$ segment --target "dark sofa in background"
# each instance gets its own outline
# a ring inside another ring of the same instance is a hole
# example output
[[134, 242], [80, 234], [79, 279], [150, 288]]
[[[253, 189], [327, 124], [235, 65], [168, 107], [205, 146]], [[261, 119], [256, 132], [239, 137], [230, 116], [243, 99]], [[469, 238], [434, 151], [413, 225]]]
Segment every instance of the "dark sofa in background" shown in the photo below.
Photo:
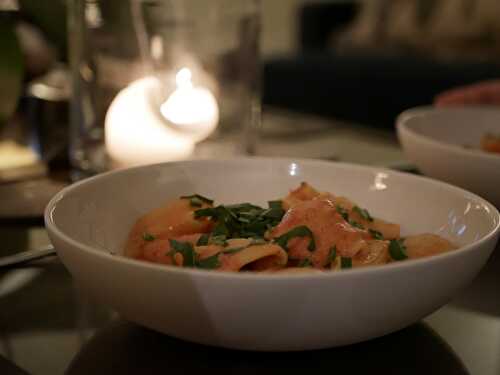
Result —
[[299, 39], [300, 49], [296, 55], [270, 58], [264, 62], [263, 73], [264, 88], [263, 93], [263, 103], [268, 105], [335, 118], [378, 127], [393, 127], [395, 119], [400, 112], [410, 107], [431, 104], [435, 95], [445, 89], [482, 80], [500, 77], [500, 64], [492, 62], [462, 61], [446, 62], [438, 61], [422, 56], [377, 52], [376, 48], [369, 51], [361, 51], [349, 55], [337, 53], [328, 43], [333, 32], [342, 30], [356, 15], [358, 5], [354, 2], [322, 2], [306, 5], [299, 10]]

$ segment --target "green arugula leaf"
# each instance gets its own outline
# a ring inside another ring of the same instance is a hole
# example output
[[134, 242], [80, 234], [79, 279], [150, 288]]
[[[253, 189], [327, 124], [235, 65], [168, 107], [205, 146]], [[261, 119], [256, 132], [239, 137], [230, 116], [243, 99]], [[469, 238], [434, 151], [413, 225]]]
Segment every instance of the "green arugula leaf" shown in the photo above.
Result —
[[150, 242], [155, 240], [156, 238], [157, 237], [151, 234], [146, 232], [147, 233], [143, 233], [142, 237], [144, 241]]
[[370, 222], [373, 222], [373, 218], [366, 209], [363, 209], [357, 206], [353, 206], [353, 211], [357, 213], [364, 219]]
[[389, 251], [391, 258], [397, 261], [399, 261], [404, 260], [408, 258], [408, 256], [406, 252], [406, 245], [405, 247], [404, 242], [401, 238], [400, 240], [391, 240], [389, 244]]
[[371, 234], [374, 239], [379, 240], [384, 240], [384, 238], [381, 232], [372, 229], [368, 229], [369, 233]]
[[286, 233], [274, 239], [274, 241], [279, 245], [286, 251], [288, 251], [287, 245], [289, 240], [296, 237], [309, 237], [310, 241], [308, 246], [308, 250], [314, 251], [316, 247], [313, 232], [306, 226], [297, 226]]

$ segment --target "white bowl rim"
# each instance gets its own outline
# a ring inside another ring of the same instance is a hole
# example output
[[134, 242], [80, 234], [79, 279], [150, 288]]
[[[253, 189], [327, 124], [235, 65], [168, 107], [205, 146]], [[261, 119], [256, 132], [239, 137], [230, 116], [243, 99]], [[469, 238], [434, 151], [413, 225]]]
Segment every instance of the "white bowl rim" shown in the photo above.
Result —
[[[105, 172], [85, 179], [65, 187], [50, 200], [45, 209], [44, 219], [47, 229], [60, 239], [81, 251], [109, 260], [142, 268], [165, 272], [186, 273], [208, 277], [254, 280], [263, 281], [270, 280], [274, 281], [295, 279], [304, 280], [326, 278], [340, 278], [358, 274], [375, 274], [392, 270], [423, 266], [432, 263], [440, 262], [447, 258], [461, 256], [462, 253], [473, 251], [475, 247], [488, 241], [500, 232], [500, 213], [493, 205], [483, 198], [473, 193], [450, 184], [432, 179], [428, 177], [391, 170], [383, 167], [358, 165], [350, 163], [327, 161], [303, 158], [257, 157], [239, 157], [231, 159], [195, 159], [173, 162], [159, 163]], [[72, 192], [79, 189], [83, 185], [96, 183], [102, 179], [109, 178], [115, 174], [129, 173], [141, 168], [155, 168], [170, 165], [181, 165], [201, 163], [228, 163], [265, 162], [269, 163], [279, 161], [285, 163], [308, 163], [328, 165], [364, 171], [374, 171], [387, 172], [393, 175], [424, 180], [430, 184], [436, 185], [461, 194], [466, 198], [478, 201], [490, 209], [496, 221], [495, 226], [491, 231], [481, 238], [467, 245], [446, 253], [436, 255], [429, 257], [389, 263], [381, 266], [361, 267], [340, 272], [274, 273], [228, 272], [179, 267], [148, 262], [110, 253], [79, 242], [63, 232], [55, 223], [52, 215], [59, 201]]]
[[495, 163], [500, 163], [500, 156], [493, 153], [489, 153], [478, 149], [471, 149], [459, 146], [455, 144], [432, 138], [415, 131], [408, 123], [408, 122], [416, 117], [428, 116], [440, 113], [462, 111], [471, 112], [475, 111], [488, 112], [494, 112], [500, 115], [500, 109], [490, 106], [447, 107], [442, 108], [438, 107], [426, 106], [421, 106], [408, 109], [399, 114], [396, 120], [396, 126], [400, 131], [405, 132], [409, 135], [415, 138], [421, 142], [461, 156], [467, 155], [480, 161], [484, 161], [489, 160]]

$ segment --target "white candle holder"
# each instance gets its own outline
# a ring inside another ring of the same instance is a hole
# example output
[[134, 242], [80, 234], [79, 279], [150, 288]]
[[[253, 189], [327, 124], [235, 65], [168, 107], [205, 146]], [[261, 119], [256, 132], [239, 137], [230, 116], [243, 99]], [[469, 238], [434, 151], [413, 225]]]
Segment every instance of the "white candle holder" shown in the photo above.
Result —
[[69, 0], [69, 28], [73, 89], [71, 117], [70, 159], [77, 178], [113, 169], [152, 163], [182, 160], [197, 157], [198, 145], [208, 138], [213, 142], [231, 132], [236, 140], [236, 153], [250, 154], [254, 146], [255, 132], [260, 122], [260, 109], [258, 69], [259, 3], [253, 0]]

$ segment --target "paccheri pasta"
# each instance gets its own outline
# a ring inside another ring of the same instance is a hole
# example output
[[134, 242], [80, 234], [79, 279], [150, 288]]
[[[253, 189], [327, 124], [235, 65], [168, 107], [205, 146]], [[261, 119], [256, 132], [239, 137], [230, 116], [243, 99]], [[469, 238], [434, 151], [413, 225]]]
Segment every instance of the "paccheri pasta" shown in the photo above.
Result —
[[422, 234], [400, 238], [400, 226], [374, 217], [368, 211], [346, 198], [318, 191], [305, 182], [281, 200], [269, 201], [267, 209], [248, 203], [215, 206], [213, 201], [198, 194], [181, 197], [139, 218], [131, 230], [126, 246], [125, 255], [137, 259], [162, 264], [225, 271], [316, 272], [386, 264], [390, 262], [433, 255], [449, 251], [455, 248], [449, 241], [435, 234]]

